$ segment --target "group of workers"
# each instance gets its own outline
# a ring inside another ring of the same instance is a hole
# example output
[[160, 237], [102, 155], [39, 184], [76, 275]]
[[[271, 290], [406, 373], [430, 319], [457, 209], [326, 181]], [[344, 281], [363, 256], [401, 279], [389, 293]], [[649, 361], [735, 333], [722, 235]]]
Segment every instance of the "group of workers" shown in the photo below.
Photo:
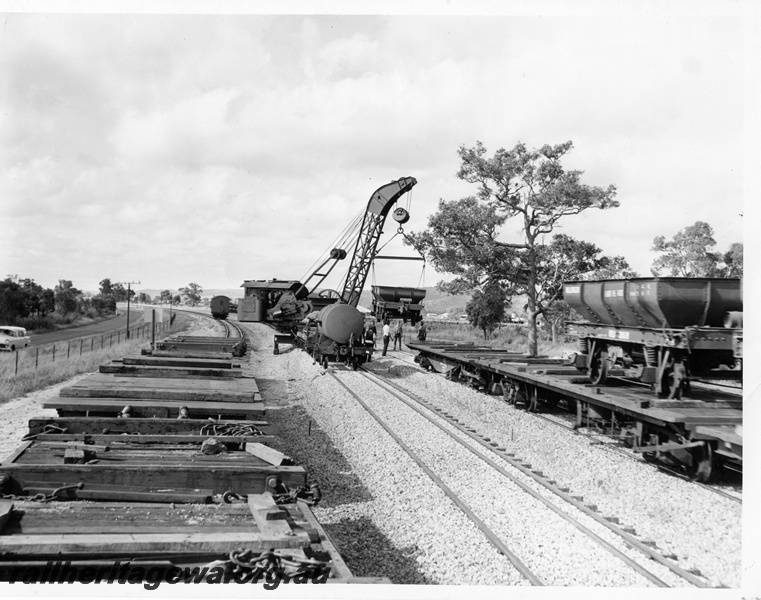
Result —
[[[383, 346], [382, 356], [386, 356], [390, 342], [393, 336], [393, 350], [402, 349], [402, 342], [404, 331], [402, 319], [394, 320], [393, 333], [389, 319], [385, 319], [382, 330]], [[375, 341], [377, 334], [377, 328], [374, 320], [368, 322], [366, 326], [364, 339], [366, 344], [372, 344], [375, 348]], [[417, 335], [417, 339], [422, 341], [426, 339], [427, 333], [424, 322], [421, 322]]]

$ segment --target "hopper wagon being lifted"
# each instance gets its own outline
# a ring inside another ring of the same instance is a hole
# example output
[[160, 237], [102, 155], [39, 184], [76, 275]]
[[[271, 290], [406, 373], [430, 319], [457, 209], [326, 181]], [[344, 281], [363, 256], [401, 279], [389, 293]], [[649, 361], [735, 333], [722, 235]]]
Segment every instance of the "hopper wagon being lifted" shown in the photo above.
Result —
[[740, 279], [655, 277], [599, 281], [570, 281], [564, 283], [564, 298], [585, 320], [567, 323], [568, 333], [579, 339], [579, 352], [575, 357], [575, 367], [587, 372], [592, 385], [605, 384], [607, 377], [624, 377], [650, 385], [660, 397], [679, 399], [689, 388], [690, 379], [737, 379], [742, 377], [742, 291]]

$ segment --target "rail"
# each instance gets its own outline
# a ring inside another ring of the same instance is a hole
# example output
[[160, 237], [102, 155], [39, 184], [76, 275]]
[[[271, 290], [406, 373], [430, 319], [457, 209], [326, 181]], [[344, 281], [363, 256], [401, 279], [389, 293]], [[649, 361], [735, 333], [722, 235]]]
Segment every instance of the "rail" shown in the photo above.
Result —
[[[530, 466], [511, 455], [474, 431], [407, 390], [362, 368], [359, 373], [413, 410], [460, 444], [525, 492], [529, 494], [641, 575], [657, 586], [668, 587], [666, 583], [656, 575], [622, 552], [532, 488], [481, 451], [474, 448], [457, 435], [452, 434], [448, 428], [454, 428], [462, 435], [482, 446], [525, 476], [537, 483], [623, 540], [626, 546], [634, 548], [648, 559], [655, 561], [683, 580], [696, 587], [709, 587], [704, 581], [682, 568], [646, 543], [638, 539], [582, 501], [543, 476], [531, 470]], [[474, 514], [472, 510], [448, 488], [442, 487], [440, 480], [414, 453], [366, 403], [332, 372], [332, 376], [360, 403], [444, 491], [455, 503], [484, 533], [492, 544], [507, 556], [524, 576], [529, 577], [521, 570], [527, 567], [514, 554], [505, 552], [496, 534]]]

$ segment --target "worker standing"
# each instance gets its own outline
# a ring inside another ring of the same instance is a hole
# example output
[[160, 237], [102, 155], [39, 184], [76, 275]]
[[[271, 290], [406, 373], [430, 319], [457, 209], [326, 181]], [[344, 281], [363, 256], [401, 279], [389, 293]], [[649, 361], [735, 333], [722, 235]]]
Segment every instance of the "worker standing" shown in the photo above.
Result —
[[386, 319], [383, 326], [383, 347], [382, 356], [386, 356], [390, 340], [390, 328], [388, 320]]
[[421, 325], [418, 332], [418, 340], [423, 341], [427, 340], [426, 339], [427, 333], [426, 328], [424, 322], [421, 322]]
[[365, 332], [364, 336], [365, 344], [368, 346], [372, 345], [374, 349], [375, 345], [376, 329], [374, 323], [368, 323]]
[[398, 344], [398, 349], [402, 350], [403, 326], [402, 320], [397, 320], [394, 330], [394, 345], [393, 349], [397, 351], [397, 342]]

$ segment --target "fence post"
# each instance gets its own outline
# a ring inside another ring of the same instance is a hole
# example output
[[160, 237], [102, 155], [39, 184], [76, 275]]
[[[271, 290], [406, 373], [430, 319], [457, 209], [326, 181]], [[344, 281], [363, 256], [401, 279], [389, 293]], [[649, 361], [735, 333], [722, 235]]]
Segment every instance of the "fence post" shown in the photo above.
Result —
[[19, 356], [19, 352], [21, 352], [17, 350], [16, 352], [15, 361], [15, 372], [14, 376], [16, 376], [18, 374]]
[[91, 352], [93, 351], [94, 347], [94, 337], [95, 336], [91, 337]]
[[38, 366], [39, 351], [39, 347], [40, 346], [36, 347], [36, 351], [35, 366], [35, 370], [37, 370]]
[[57, 345], [53, 344], [53, 351], [52, 358], [52, 362], [55, 362], [55, 354], [56, 346]]
[[71, 341], [67, 342], [67, 361], [70, 357], [70, 342]]

